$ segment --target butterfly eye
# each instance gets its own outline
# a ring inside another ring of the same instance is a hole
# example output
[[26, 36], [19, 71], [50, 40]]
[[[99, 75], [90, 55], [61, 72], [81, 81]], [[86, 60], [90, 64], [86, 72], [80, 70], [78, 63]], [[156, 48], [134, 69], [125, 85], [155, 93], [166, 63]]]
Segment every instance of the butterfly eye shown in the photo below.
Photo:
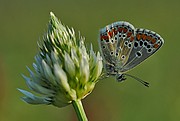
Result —
[[110, 65], [106, 65], [106, 68], [112, 71], [114, 71], [114, 66]]

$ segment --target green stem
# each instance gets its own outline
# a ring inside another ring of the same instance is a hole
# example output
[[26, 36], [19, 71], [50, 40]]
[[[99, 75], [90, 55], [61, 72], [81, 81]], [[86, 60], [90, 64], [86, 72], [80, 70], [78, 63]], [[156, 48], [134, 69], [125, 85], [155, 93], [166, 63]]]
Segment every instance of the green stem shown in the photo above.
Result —
[[88, 121], [88, 119], [87, 118], [84, 110], [83, 107], [81, 100], [75, 100], [77, 101], [73, 101], [72, 103], [76, 113], [79, 121]]

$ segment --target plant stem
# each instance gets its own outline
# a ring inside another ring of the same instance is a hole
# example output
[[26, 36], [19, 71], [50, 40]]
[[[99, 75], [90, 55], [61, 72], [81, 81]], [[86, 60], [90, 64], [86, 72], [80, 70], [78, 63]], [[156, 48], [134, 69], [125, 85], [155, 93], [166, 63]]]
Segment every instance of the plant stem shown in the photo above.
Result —
[[73, 101], [72, 104], [74, 108], [77, 115], [79, 121], [88, 121], [88, 119], [87, 118], [84, 110], [83, 107], [81, 100], [75, 100], [77, 101]]

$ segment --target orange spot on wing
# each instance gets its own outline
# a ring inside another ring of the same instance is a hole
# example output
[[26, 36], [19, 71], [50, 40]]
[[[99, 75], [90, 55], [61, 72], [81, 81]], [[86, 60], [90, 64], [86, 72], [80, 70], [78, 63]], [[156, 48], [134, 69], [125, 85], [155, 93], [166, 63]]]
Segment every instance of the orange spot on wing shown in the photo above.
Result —
[[134, 39], [134, 36], [131, 36], [130, 41], [131, 43]]
[[153, 44], [155, 45], [152, 47], [157, 48], [160, 46], [158, 44]]
[[123, 28], [123, 31], [125, 34], [128, 30], [125, 28]]
[[101, 35], [100, 38], [101, 41], [103, 41], [103, 35]]
[[109, 34], [108, 35], [112, 38], [113, 34], [113, 32], [111, 31], [107, 33]]
[[148, 41], [151, 41], [152, 37], [150, 36], [148, 36], [146, 37]]
[[156, 41], [156, 39], [154, 38], [152, 38], [151, 42], [153, 45]]
[[143, 40], [146, 40], [147, 36], [148, 35], [143, 34], [142, 37]]
[[138, 41], [141, 39], [141, 34], [137, 34], [136, 37]]
[[120, 32], [122, 32], [123, 28], [119, 27], [118, 30]]
[[117, 29], [116, 31], [113, 27], [112, 31], [116, 36], [117, 33]]
[[103, 35], [99, 38], [101, 38], [101, 41], [109, 39], [108, 38], [108, 36]]
[[127, 37], [130, 37], [132, 34], [132, 32], [128, 32], [127, 35]]
[[114, 32], [115, 36], [118, 32], [116, 29]]

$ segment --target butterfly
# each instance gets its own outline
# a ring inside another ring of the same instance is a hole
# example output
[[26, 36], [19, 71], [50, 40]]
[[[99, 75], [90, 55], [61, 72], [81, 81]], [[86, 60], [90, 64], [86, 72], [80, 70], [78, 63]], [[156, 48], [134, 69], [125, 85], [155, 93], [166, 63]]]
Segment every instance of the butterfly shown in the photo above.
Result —
[[104, 27], [104, 28], [100, 29], [100, 37], [99, 39], [100, 51], [103, 57], [104, 67], [108, 76], [115, 76], [117, 81], [121, 82], [125, 80], [125, 75], [129, 76], [135, 79], [143, 84], [148, 87], [149, 83], [142, 80], [134, 76], [124, 73], [135, 67], [152, 55], [158, 50], [160, 49], [164, 42], [163, 38], [158, 34], [148, 29], [136, 28], [131, 24], [127, 22], [123, 21], [118, 21], [120, 22], [115, 22], [111, 24]]

